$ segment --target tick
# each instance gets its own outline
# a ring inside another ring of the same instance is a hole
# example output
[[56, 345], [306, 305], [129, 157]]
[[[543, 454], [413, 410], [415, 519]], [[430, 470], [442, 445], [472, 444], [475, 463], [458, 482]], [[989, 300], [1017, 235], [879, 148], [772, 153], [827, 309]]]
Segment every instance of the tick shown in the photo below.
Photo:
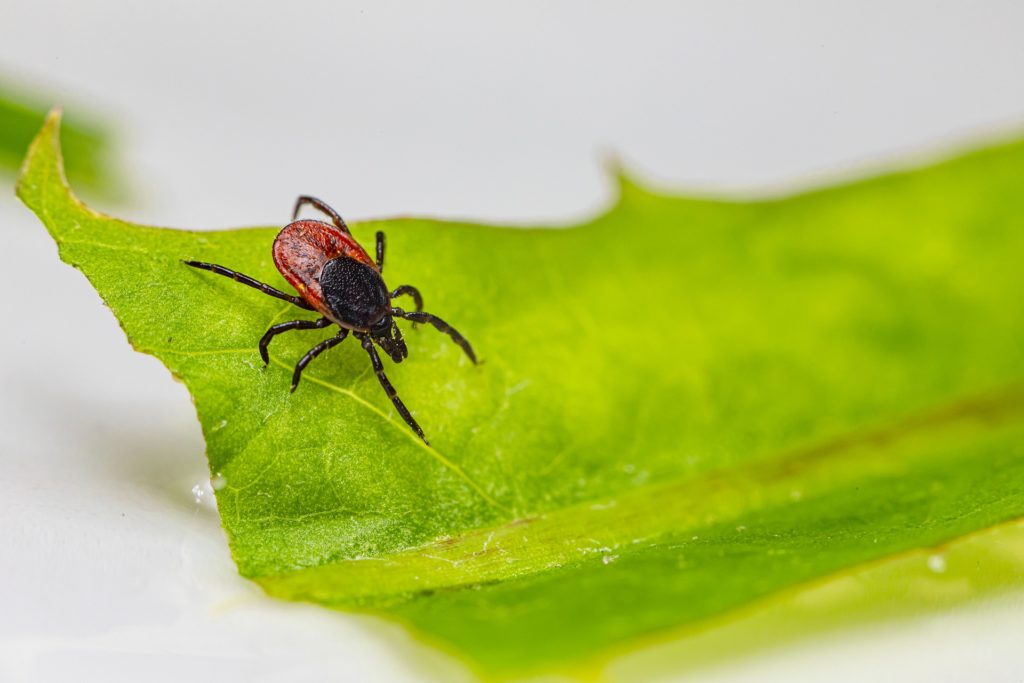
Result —
[[[424, 312], [421, 293], [412, 285], [402, 285], [389, 292], [382, 277], [385, 249], [384, 232], [376, 232], [376, 261], [372, 259], [352, 235], [341, 216], [323, 201], [310, 196], [300, 196], [296, 202], [292, 221], [276, 235], [272, 250], [275, 266], [300, 296], [290, 295], [248, 276], [220, 265], [196, 261], [183, 261], [187, 265], [228, 277], [303, 309], [319, 313], [321, 317], [315, 320], [294, 320], [272, 325], [259, 341], [258, 348], [265, 367], [269, 362], [268, 347], [274, 336], [290, 330], [322, 329], [336, 324], [341, 331], [312, 347], [298, 362], [293, 372], [291, 390], [295, 392], [305, 368], [315, 357], [340, 343], [351, 333], [359, 342], [368, 355], [381, 386], [407, 424], [424, 442], [429, 444], [421, 428], [402, 401], [384, 372], [383, 365], [374, 345], [378, 346], [397, 364], [408, 356], [407, 346], [395, 321], [398, 317], [416, 323], [428, 323], [449, 336], [467, 355], [475, 365], [477, 361], [471, 345], [459, 332], [437, 316]], [[332, 222], [297, 218], [302, 207], [308, 204], [326, 214]], [[409, 312], [392, 305], [392, 299], [404, 295], [411, 296], [416, 311]]]

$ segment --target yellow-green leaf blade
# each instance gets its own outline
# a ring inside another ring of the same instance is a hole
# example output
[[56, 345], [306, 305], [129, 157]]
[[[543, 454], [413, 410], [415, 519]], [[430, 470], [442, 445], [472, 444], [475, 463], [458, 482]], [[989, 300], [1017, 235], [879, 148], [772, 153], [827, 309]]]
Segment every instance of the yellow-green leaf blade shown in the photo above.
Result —
[[62, 258], [82, 269], [114, 311], [135, 347], [159, 357], [193, 393], [219, 486], [218, 505], [239, 569], [278, 596], [394, 615], [456, 648], [491, 672], [514, 672], [579, 659], [626, 640], [713, 616], [777, 590], [892, 553], [933, 544], [1024, 514], [1022, 427], [1024, 244], [1024, 143], [992, 148], [933, 167], [770, 202], [735, 203], [656, 196], [624, 181], [620, 202], [608, 213], [572, 230], [523, 230], [409, 219], [357, 224], [352, 231], [367, 244], [379, 228], [389, 235], [387, 283], [418, 285], [432, 310], [470, 337], [485, 363], [475, 368], [444, 338], [427, 329], [407, 333], [411, 358], [387, 371], [437, 448], [426, 448], [396, 416], [357, 345], [343, 345], [312, 364], [297, 394], [288, 394], [291, 366], [327, 332], [293, 332], [274, 341], [271, 366], [262, 370], [255, 343], [271, 323], [310, 315], [226, 279], [185, 268], [179, 259], [213, 260], [286, 289], [269, 256], [275, 228], [192, 233], [131, 225], [93, 213], [73, 199], [60, 175], [56, 120], [52, 117], [32, 147], [18, 191], [60, 244]]

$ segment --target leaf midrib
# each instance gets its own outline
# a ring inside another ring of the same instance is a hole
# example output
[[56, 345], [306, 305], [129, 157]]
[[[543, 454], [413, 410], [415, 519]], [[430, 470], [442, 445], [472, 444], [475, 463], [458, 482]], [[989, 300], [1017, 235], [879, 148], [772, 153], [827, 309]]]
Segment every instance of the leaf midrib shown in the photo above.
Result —
[[[490, 527], [481, 528], [381, 557], [349, 558], [273, 576], [255, 577], [269, 592], [339, 604], [377, 603], [421, 591], [506, 581], [586, 561], [596, 554], [614, 555], [623, 547], [645, 543], [670, 530], [675, 532], [752, 513], [774, 504], [786, 503], [794, 485], [811, 484], [816, 473], [826, 475], [825, 493], [845, 476], [852, 480], [891, 474], [899, 462], [887, 457], [895, 447], [917, 438], [956, 438], [959, 430], [968, 429], [961, 439], [993, 434], [1000, 428], [1024, 424], [1024, 383], [1016, 383], [995, 391], [950, 403], [908, 417], [728, 469], [709, 472], [694, 478], [640, 487], [600, 501], [591, 501]], [[842, 467], [856, 458], [856, 467], [847, 474]], [[696, 503], [679, 506], [680, 500]], [[605, 537], [599, 542], [589, 534]]]

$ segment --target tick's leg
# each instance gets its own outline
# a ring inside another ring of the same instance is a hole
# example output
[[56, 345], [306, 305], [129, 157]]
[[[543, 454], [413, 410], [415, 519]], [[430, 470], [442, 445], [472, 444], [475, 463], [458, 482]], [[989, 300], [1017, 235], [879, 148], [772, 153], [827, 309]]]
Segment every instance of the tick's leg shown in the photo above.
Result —
[[391, 310], [393, 315], [409, 320], [415, 323], [430, 323], [438, 330], [450, 336], [453, 341], [461, 347], [474, 364], [478, 362], [473, 350], [470, 344], [457, 330], [441, 319], [431, 314], [419, 311], [415, 312], [407, 312], [394, 306]]
[[254, 288], [266, 294], [291, 303], [306, 310], [315, 310], [309, 304], [299, 297], [287, 294], [253, 278], [219, 265], [195, 261], [182, 261], [187, 265], [199, 269], [210, 271], [229, 278]]
[[323, 318], [314, 321], [310, 320], [297, 320], [276, 324], [270, 327], [260, 340], [259, 345], [259, 351], [265, 366], [269, 363], [268, 347], [274, 336], [290, 330], [301, 329], [317, 329], [325, 327], [333, 323], [327, 318]]
[[381, 230], [376, 233], [376, 260], [379, 272], [383, 272], [385, 247], [385, 235]]
[[[422, 312], [423, 306], [423, 300], [419, 291], [416, 287], [409, 285], [401, 285], [389, 294], [391, 299], [403, 295], [408, 295], [412, 297], [416, 308], [416, 312]], [[416, 330], [417, 323], [413, 322], [412, 328]]]
[[301, 378], [302, 373], [305, 368], [316, 356], [330, 348], [342, 342], [348, 334], [349, 330], [343, 327], [338, 334], [321, 342], [308, 351], [300, 360], [296, 366], [293, 375], [291, 388], [291, 392], [295, 391]]
[[401, 285], [391, 292], [389, 296], [393, 298], [404, 295], [410, 295], [414, 301], [417, 314], [418, 313], [423, 311], [423, 300], [419, 291], [416, 287], [409, 285]]
[[334, 225], [349, 235], [350, 231], [342, 217], [332, 208], [320, 199], [310, 196], [300, 196], [297, 200], [293, 213], [293, 221], [297, 218], [302, 206], [306, 204], [310, 204], [331, 218]]
[[429, 446], [429, 442], [420, 427], [399, 397], [383, 370], [383, 365], [370, 337], [366, 335], [359, 335], [363, 348], [367, 351], [378, 379], [385, 392], [401, 416], [414, 432]]

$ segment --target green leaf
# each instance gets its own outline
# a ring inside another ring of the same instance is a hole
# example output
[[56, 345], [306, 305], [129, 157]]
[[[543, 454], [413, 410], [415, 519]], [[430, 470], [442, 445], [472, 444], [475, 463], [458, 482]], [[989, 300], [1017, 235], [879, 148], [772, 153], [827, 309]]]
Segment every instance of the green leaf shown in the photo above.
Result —
[[[47, 110], [24, 93], [11, 89], [0, 83], [0, 170], [8, 170], [13, 175], [24, 158], [29, 145], [45, 120]], [[114, 173], [108, 155], [108, 136], [94, 123], [74, 120], [63, 125], [64, 146], [69, 158], [68, 172], [74, 182], [83, 184], [95, 189], [109, 190]]]
[[18, 192], [58, 242], [62, 259], [82, 270], [112, 309], [135, 349], [158, 357], [191, 391], [205, 436], [221, 517], [240, 571], [276, 596], [389, 615], [494, 675], [511, 675], [584, 660], [615, 645], [715, 616], [788, 587], [914, 548], [930, 546], [1024, 515], [1024, 191], [1024, 143], [997, 146], [928, 168], [776, 200], [745, 203], [660, 196], [622, 179], [620, 200], [609, 212], [573, 229], [513, 229], [418, 219], [365, 222], [352, 230], [366, 244], [379, 229], [389, 237], [387, 282], [419, 285], [429, 309], [455, 324], [473, 343], [484, 363], [473, 367], [449, 340], [427, 328], [408, 332], [410, 359], [386, 370], [435, 446], [426, 448], [397, 417], [357, 344], [345, 343], [312, 364], [294, 396], [288, 390], [293, 363], [328, 331], [291, 332], [274, 340], [270, 367], [262, 369], [255, 345], [269, 324], [311, 315], [229, 280], [182, 266], [187, 257], [220, 263], [286, 289], [269, 254], [276, 228], [194, 233], [134, 225], [95, 213], [73, 198], [61, 176], [57, 117], [52, 115], [30, 150]]

